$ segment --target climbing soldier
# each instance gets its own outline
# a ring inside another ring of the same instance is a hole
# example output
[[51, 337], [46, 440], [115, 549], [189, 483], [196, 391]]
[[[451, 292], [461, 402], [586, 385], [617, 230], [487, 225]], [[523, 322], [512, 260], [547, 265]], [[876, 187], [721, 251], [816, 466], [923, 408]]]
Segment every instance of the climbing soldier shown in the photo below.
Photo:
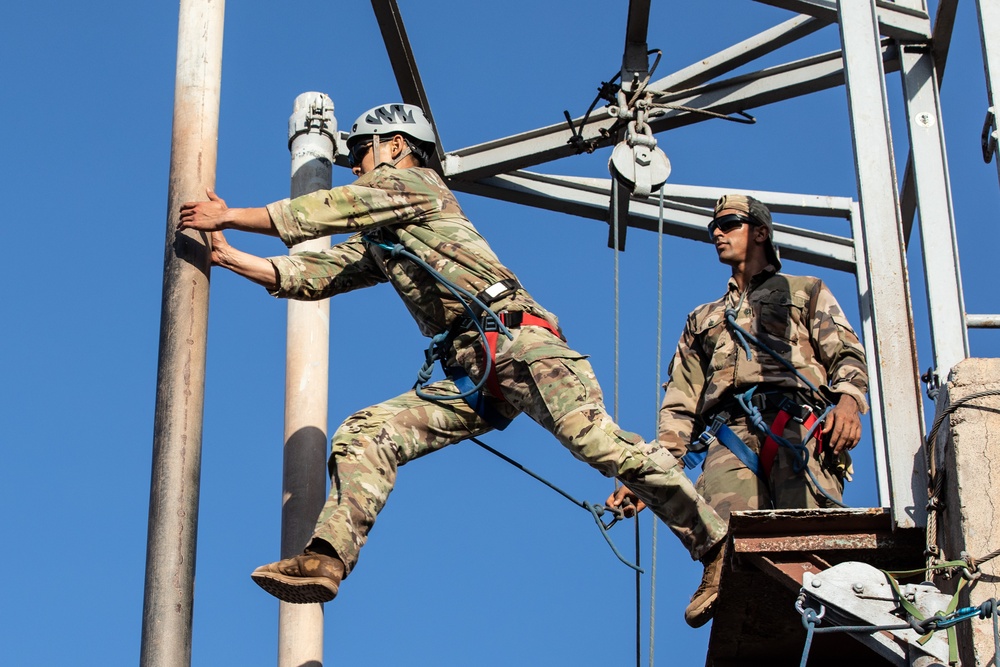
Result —
[[[404, 301], [423, 334], [431, 338], [426, 364], [413, 390], [349, 416], [332, 437], [331, 492], [303, 554], [257, 568], [251, 576], [264, 590], [289, 603], [319, 603], [333, 600], [341, 582], [354, 569], [360, 551], [395, 482], [398, 465], [497, 427], [501, 428], [522, 411], [551, 432], [573, 455], [604, 474], [622, 480], [670, 527], [694, 557], [704, 559], [725, 538], [725, 524], [696, 492], [678, 460], [664, 447], [619, 429], [604, 408], [601, 390], [587, 359], [567, 346], [555, 316], [538, 304], [497, 257], [460, 209], [457, 200], [436, 172], [424, 167], [435, 146], [435, 132], [420, 109], [408, 104], [379, 105], [359, 117], [348, 136], [349, 162], [357, 179], [354, 183], [257, 208], [230, 208], [211, 191], [208, 201], [183, 204], [179, 228], [211, 233], [213, 262], [264, 286], [275, 297], [314, 300], [389, 281]], [[262, 258], [236, 250], [223, 238], [223, 228], [276, 235], [287, 245], [332, 234], [351, 234], [347, 239], [323, 251]], [[434, 360], [440, 360], [448, 379], [426, 384]]]
[[[695, 488], [726, 522], [733, 510], [830, 507], [841, 503], [844, 480], [850, 480], [850, 452], [862, 435], [859, 413], [866, 413], [867, 372], [863, 348], [829, 289], [817, 278], [780, 274], [780, 258], [772, 239], [772, 221], [769, 209], [753, 197], [733, 194], [719, 198], [708, 230], [721, 262], [730, 266], [732, 274], [723, 298], [696, 308], [689, 316], [673, 359], [659, 416], [658, 441], [689, 467], [704, 466]], [[720, 573], [706, 566], [705, 576], [685, 612], [685, 620], [695, 628], [706, 623], [713, 615]], [[636, 509], [626, 510], [627, 516], [642, 508], [642, 502], [624, 486], [607, 500], [609, 507], [632, 501]]]

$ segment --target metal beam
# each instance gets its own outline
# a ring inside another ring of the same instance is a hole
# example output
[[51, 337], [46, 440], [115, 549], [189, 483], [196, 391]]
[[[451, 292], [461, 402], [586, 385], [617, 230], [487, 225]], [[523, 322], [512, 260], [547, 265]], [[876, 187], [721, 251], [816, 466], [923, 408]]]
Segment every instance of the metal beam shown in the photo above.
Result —
[[915, 200], [919, 216], [934, 366], [934, 371], [940, 379], [946, 380], [951, 367], [968, 356], [969, 350], [953, 210], [938, 84], [933, 54], [929, 48], [919, 45], [902, 45], [900, 55], [903, 88], [915, 186]]
[[648, 77], [648, 53], [647, 39], [650, 5], [650, 0], [630, 0], [629, 5], [621, 74], [622, 89], [630, 93]]
[[772, 52], [803, 37], [813, 33], [829, 24], [813, 17], [800, 15], [690, 65], [667, 76], [650, 86], [652, 90], [669, 91], [676, 91], [702, 84]]
[[1000, 314], [968, 314], [966, 317], [967, 326], [971, 328], [1000, 328]]
[[[920, 41], [928, 39], [931, 34], [929, 17], [926, 11], [922, 11], [893, 2], [876, 0], [878, 27], [880, 34], [897, 39], [912, 41]], [[817, 17], [830, 23], [838, 23], [837, 0], [757, 0], [757, 2]]]
[[[724, 114], [758, 107], [841, 85], [844, 80], [841, 51], [834, 51], [706, 85], [662, 98], [664, 103], [694, 107]], [[570, 143], [573, 133], [567, 123], [560, 123], [447, 153], [444, 164], [445, 174], [452, 179], [475, 180], [536, 165], [576, 154], [578, 150]], [[591, 114], [588, 123], [581, 128], [583, 118], [574, 119], [574, 126], [581, 131], [584, 141], [594, 141], [599, 146], [607, 146], [613, 143], [609, 131], [617, 120], [609, 115], [606, 109], [598, 109]], [[659, 132], [710, 119], [705, 115], [670, 109], [664, 115], [650, 121], [651, 130]], [[882, 52], [886, 71], [895, 71], [898, 67], [895, 47], [885, 46]]]
[[924, 461], [922, 403], [902, 231], [883, 69], [876, 19], [876, 0], [838, 0], [839, 23], [846, 64], [845, 71], [861, 213], [861, 238], [869, 260], [867, 266], [872, 306], [875, 354], [869, 361], [869, 370], [879, 375], [885, 413], [882, 423], [875, 426], [884, 429], [887, 446], [893, 519], [898, 527], [923, 526], [926, 520], [926, 466], [919, 463]]
[[[455, 190], [606, 222], [612, 179], [566, 177], [522, 172], [516, 172], [473, 182], [457, 181], [452, 184]], [[824, 233], [775, 224], [775, 238], [784, 258], [842, 271], [855, 272], [854, 245], [851, 239]], [[704, 196], [708, 189], [698, 189], [688, 195], [692, 198], [703, 197], [707, 205], [702, 207], [671, 201], [664, 201], [664, 231], [671, 235], [708, 243], [707, 225], [711, 218], [711, 203], [727, 190], [717, 189], [709, 196]], [[634, 199], [630, 202], [628, 226], [649, 231], [657, 230], [659, 218], [659, 202], [658, 195], [643, 199]], [[810, 200], [809, 196], [786, 195], [785, 205], [791, 209], [794, 197]]]
[[421, 108], [434, 129], [437, 138], [435, 154], [431, 156], [429, 166], [440, 172], [444, 155], [441, 142], [441, 136], [434, 121], [428, 98], [424, 89], [396, 0], [371, 0], [373, 8], [402, 98], [405, 103], [413, 104]]
[[[939, 92], [943, 85], [944, 73], [954, 25], [958, 0], [940, 0], [937, 9], [933, 26], [933, 33], [930, 44], [934, 60]], [[905, 241], [908, 245], [916, 211], [916, 198], [912, 159], [912, 153], [907, 159], [900, 195], [900, 203]]]
[[[889, 507], [891, 498], [888, 465], [888, 448], [885, 429], [881, 427], [884, 415], [880, 373], [869, 372], [869, 383], [870, 420], [872, 425], [872, 438], [879, 507]], [[857, 264], [860, 268], [856, 273], [859, 310], [866, 357], [870, 368], [877, 356], [871, 292], [867, 267], [869, 263], [865, 243], [856, 243], [855, 248]], [[863, 234], [861, 210], [857, 203], [853, 203], [851, 218], [854, 239], [861, 239]]]

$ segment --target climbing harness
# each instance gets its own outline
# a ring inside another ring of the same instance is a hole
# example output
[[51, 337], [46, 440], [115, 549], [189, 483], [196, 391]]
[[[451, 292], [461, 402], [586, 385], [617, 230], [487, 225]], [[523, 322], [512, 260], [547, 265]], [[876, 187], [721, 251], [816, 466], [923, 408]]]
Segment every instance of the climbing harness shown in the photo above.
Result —
[[[822, 436], [818, 430], [834, 406], [817, 387], [787, 360], [736, 322], [736, 317], [748, 292], [744, 291], [737, 308], [725, 309], [725, 319], [727, 326], [741, 346], [748, 360], [752, 359], [751, 343], [781, 364], [809, 389], [825, 406], [820, 410], [807, 404], [799, 403], [778, 392], [776, 417], [769, 426], [760, 411], [767, 402], [774, 403], [774, 394], [754, 395], [758, 385], [734, 396], [736, 404], [746, 416], [755, 430], [766, 437], [759, 456], [726, 425], [732, 415], [726, 410], [720, 410], [682, 459], [687, 469], [703, 465], [709, 445], [716, 440], [725, 446], [750, 470], [764, 481], [768, 481], [779, 447], [784, 447], [795, 454], [792, 464], [794, 473], [808, 476], [814, 489], [832, 503], [841, 507], [846, 507], [824, 490], [808, 466], [810, 454], [807, 444], [815, 437], [817, 454], [822, 452]], [[794, 443], [782, 436], [790, 421], [800, 422], [807, 431], [801, 443]]]
[[[504, 335], [513, 340], [513, 335], [497, 313], [490, 309], [489, 305], [517, 289], [516, 280], [512, 286], [507, 280], [495, 283], [476, 295], [454, 284], [400, 243], [390, 243], [371, 234], [361, 236], [367, 244], [376, 246], [390, 253], [392, 257], [400, 256], [409, 259], [425, 270], [452, 294], [463, 306], [467, 316], [461, 323], [477, 330], [484, 345], [484, 349], [489, 349], [489, 340], [484, 322], [490, 322], [494, 328], [492, 332]], [[466, 329], [452, 329], [434, 335], [425, 352], [425, 362], [418, 373], [414, 388], [418, 396], [426, 400], [437, 401], [468, 399], [481, 392], [486, 384], [493, 369], [493, 354], [486, 354], [483, 377], [476, 383], [462, 381], [465, 388], [459, 388], [459, 394], [448, 396], [437, 396], [425, 393], [421, 390], [430, 380], [435, 362], [441, 361], [447, 357], [447, 348], [457, 334]]]
[[[463, 399], [496, 429], [503, 430], [511, 420], [499, 414], [484, 396], [488, 391], [496, 398], [504, 401], [495, 370], [495, 355], [499, 334], [514, 338], [510, 331], [525, 325], [545, 328], [564, 340], [562, 333], [543, 318], [527, 313], [512, 311], [495, 312], [488, 306], [521, 288], [516, 278], [497, 282], [475, 295], [457, 286], [399, 243], [389, 243], [371, 234], [362, 236], [365, 242], [390, 252], [392, 257], [400, 256], [414, 261], [454, 295], [462, 303], [467, 315], [450, 330], [434, 336], [425, 353], [426, 362], [418, 374], [418, 379], [414, 387], [418, 396], [427, 400], [438, 401]], [[459, 389], [459, 394], [448, 396], [435, 396], [421, 392], [421, 387], [429, 381], [434, 363], [447, 358], [447, 347], [457, 334], [473, 329], [477, 330], [483, 343], [485, 363], [483, 377], [477, 382], [473, 382], [461, 367], [445, 367], [445, 371]], [[578, 500], [537, 474], [472, 436], [471, 441], [550, 487], [575, 504], [590, 512], [609, 546], [621, 562], [640, 573], [641, 569], [624, 558], [611, 539], [607, 531], [624, 516], [624, 509]], [[614, 517], [607, 524], [601, 519], [606, 512]], [[473, 304], [480, 310], [474, 311]]]

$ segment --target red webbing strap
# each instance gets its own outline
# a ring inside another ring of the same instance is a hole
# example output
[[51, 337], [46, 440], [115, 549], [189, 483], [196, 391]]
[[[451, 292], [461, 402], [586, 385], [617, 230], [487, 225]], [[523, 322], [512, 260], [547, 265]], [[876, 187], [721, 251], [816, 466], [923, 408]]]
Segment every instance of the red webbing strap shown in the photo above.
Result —
[[[779, 448], [778, 443], [768, 435], [763, 445], [759, 456], [761, 468], [765, 479], [769, 479], [774, 460]], [[783, 438], [785, 428], [791, 416], [788, 412], [781, 410], [776, 416], [771, 426], [771, 432]], [[803, 424], [806, 430], [810, 429], [817, 419], [815, 415], [811, 412]], [[817, 431], [814, 436], [817, 442], [817, 453], [822, 451], [821, 433]]]
[[[496, 369], [496, 354], [499, 331], [488, 331], [484, 333], [488, 344], [488, 350], [490, 357], [490, 372], [486, 384], [487, 391], [495, 397], [504, 400]], [[522, 313], [520, 326], [534, 326], [544, 328], [558, 337], [562, 338], [561, 334], [546, 319], [527, 313]], [[506, 320], [506, 313], [500, 313], [501, 320]]]
[[495, 331], [487, 331], [485, 334], [488, 345], [488, 352], [490, 356], [490, 371], [486, 383], [486, 387], [490, 394], [497, 398], [503, 399], [503, 395], [496, 370], [496, 351], [499, 332]]

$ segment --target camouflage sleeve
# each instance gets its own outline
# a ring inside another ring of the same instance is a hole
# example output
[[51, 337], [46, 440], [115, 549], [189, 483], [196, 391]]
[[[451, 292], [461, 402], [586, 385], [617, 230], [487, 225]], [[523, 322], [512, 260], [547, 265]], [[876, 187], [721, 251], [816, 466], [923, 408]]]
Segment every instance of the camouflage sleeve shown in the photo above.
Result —
[[669, 368], [670, 378], [664, 386], [666, 391], [659, 413], [658, 426], [658, 441], [676, 457], [686, 454], [688, 445], [691, 441], [696, 420], [698, 407], [705, 383], [705, 363], [696, 344], [694, 332], [694, 313], [688, 317], [685, 328]]
[[269, 292], [275, 297], [302, 300], [317, 300], [387, 281], [384, 274], [366, 251], [365, 244], [360, 237], [354, 237], [322, 251], [297, 253], [290, 255], [267, 258], [275, 268], [278, 278], [278, 288]]
[[868, 388], [868, 376], [864, 348], [833, 295], [822, 281], [817, 281], [811, 292], [811, 306], [812, 316], [810, 324], [810, 331], [819, 359], [827, 370], [828, 384], [834, 392], [847, 394], [855, 398], [862, 413], [866, 413], [868, 409], [866, 395]]
[[308, 194], [294, 199], [286, 199], [270, 204], [266, 207], [283, 242], [289, 247], [302, 241], [329, 235], [361, 232], [388, 224], [404, 221], [414, 223], [440, 210], [444, 204], [441, 190], [428, 185], [413, 169], [379, 169], [363, 176], [354, 183]]

